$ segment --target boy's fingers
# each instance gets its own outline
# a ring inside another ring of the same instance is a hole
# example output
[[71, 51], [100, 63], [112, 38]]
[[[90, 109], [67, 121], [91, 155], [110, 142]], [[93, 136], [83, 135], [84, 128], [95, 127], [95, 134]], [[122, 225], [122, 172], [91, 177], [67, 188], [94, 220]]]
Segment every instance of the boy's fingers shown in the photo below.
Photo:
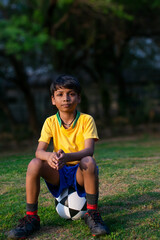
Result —
[[50, 164], [50, 165], [53, 169], [57, 169], [57, 165], [53, 163]]
[[65, 164], [66, 163], [62, 160], [63, 161], [59, 161], [58, 164], [58, 169], [61, 169]]
[[48, 163], [52, 168], [57, 169], [58, 163], [58, 159], [57, 161], [54, 157], [52, 158], [48, 161]]
[[59, 155], [57, 152], [53, 157], [53, 159], [58, 159]]
[[61, 149], [59, 149], [57, 153], [58, 153], [58, 157], [61, 157], [59, 156], [65, 152]]
[[59, 161], [60, 160], [66, 155], [64, 154], [66, 153], [62, 152], [59, 157]]
[[61, 149], [59, 149], [58, 151], [59, 153], [63, 153], [65, 152]]

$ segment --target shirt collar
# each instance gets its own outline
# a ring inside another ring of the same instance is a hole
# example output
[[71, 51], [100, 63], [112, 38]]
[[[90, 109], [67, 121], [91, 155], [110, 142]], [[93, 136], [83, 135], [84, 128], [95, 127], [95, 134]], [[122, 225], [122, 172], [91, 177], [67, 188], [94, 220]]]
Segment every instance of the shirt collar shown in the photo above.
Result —
[[[72, 128], [74, 128], [80, 116], [80, 112], [78, 110], [76, 116], [76, 117], [73, 123]], [[59, 124], [60, 128], [62, 125], [62, 121], [59, 114], [59, 110], [56, 114]]]

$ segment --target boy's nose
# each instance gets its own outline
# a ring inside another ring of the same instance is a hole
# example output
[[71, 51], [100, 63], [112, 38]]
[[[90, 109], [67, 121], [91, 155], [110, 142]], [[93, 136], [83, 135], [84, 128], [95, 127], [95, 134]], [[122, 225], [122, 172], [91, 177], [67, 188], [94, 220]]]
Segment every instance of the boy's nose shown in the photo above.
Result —
[[67, 95], [65, 95], [63, 99], [65, 101], [69, 101], [69, 96]]

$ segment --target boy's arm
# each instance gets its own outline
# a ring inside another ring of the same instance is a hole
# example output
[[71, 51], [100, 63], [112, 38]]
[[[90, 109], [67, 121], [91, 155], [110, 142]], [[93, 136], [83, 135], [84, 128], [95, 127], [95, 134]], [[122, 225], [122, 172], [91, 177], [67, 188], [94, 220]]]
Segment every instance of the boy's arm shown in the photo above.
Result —
[[90, 139], [86, 139], [85, 142], [85, 148], [82, 150], [77, 152], [69, 153], [64, 153], [64, 151], [60, 149], [58, 152], [58, 157], [59, 155], [58, 162], [58, 169], [62, 168], [67, 162], [75, 161], [76, 160], [80, 160], [85, 157], [88, 156], [93, 156], [94, 150], [94, 148], [95, 140], [91, 138]]
[[66, 153], [67, 161], [71, 162], [70, 161], [80, 160], [85, 157], [88, 156], [93, 156], [94, 152], [94, 147], [95, 143], [94, 139], [90, 138], [91, 139], [86, 139], [85, 142], [85, 148], [82, 150], [77, 152], [71, 153]]
[[39, 159], [47, 161], [50, 166], [55, 169], [57, 169], [57, 163], [58, 157], [58, 153], [54, 152], [48, 152], [46, 151], [48, 147], [48, 144], [44, 142], [40, 141], [37, 148], [35, 155], [36, 155], [36, 158], [40, 158]]
[[64, 153], [64, 151], [60, 149], [57, 153], [55, 152], [47, 152], [48, 144], [44, 142], [39, 142], [36, 152], [36, 157], [42, 160], [46, 160], [51, 167], [58, 170], [59, 169], [60, 169], [68, 162], [74, 161], [76, 160], [80, 160], [85, 157], [88, 156], [93, 156], [94, 150], [94, 148], [95, 140], [91, 138], [85, 140], [85, 148], [82, 150], [77, 152], [71, 153]]

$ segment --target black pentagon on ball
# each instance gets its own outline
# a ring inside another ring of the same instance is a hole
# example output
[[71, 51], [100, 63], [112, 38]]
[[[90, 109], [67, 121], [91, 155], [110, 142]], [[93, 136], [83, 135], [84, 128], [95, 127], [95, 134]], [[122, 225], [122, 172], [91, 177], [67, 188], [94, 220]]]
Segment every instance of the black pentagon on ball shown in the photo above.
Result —
[[69, 187], [68, 190], [68, 195], [76, 191], [75, 190], [73, 187]]
[[80, 210], [83, 211], [87, 211], [87, 203], [86, 201], [82, 209]]
[[55, 199], [55, 208], [57, 206], [59, 202], [58, 203], [57, 199]]
[[75, 216], [75, 215], [79, 213], [79, 211], [78, 210], [70, 209], [69, 210], [69, 211], [71, 218]]
[[68, 207], [68, 196], [64, 197], [60, 202], [61, 204], [67, 207]]
[[86, 199], [85, 197], [79, 197], [76, 191], [73, 187], [69, 187], [68, 189], [64, 189], [63, 191], [58, 198], [55, 199], [55, 204], [57, 213], [63, 218], [68, 219], [76, 220], [83, 217], [87, 210], [87, 206]]

